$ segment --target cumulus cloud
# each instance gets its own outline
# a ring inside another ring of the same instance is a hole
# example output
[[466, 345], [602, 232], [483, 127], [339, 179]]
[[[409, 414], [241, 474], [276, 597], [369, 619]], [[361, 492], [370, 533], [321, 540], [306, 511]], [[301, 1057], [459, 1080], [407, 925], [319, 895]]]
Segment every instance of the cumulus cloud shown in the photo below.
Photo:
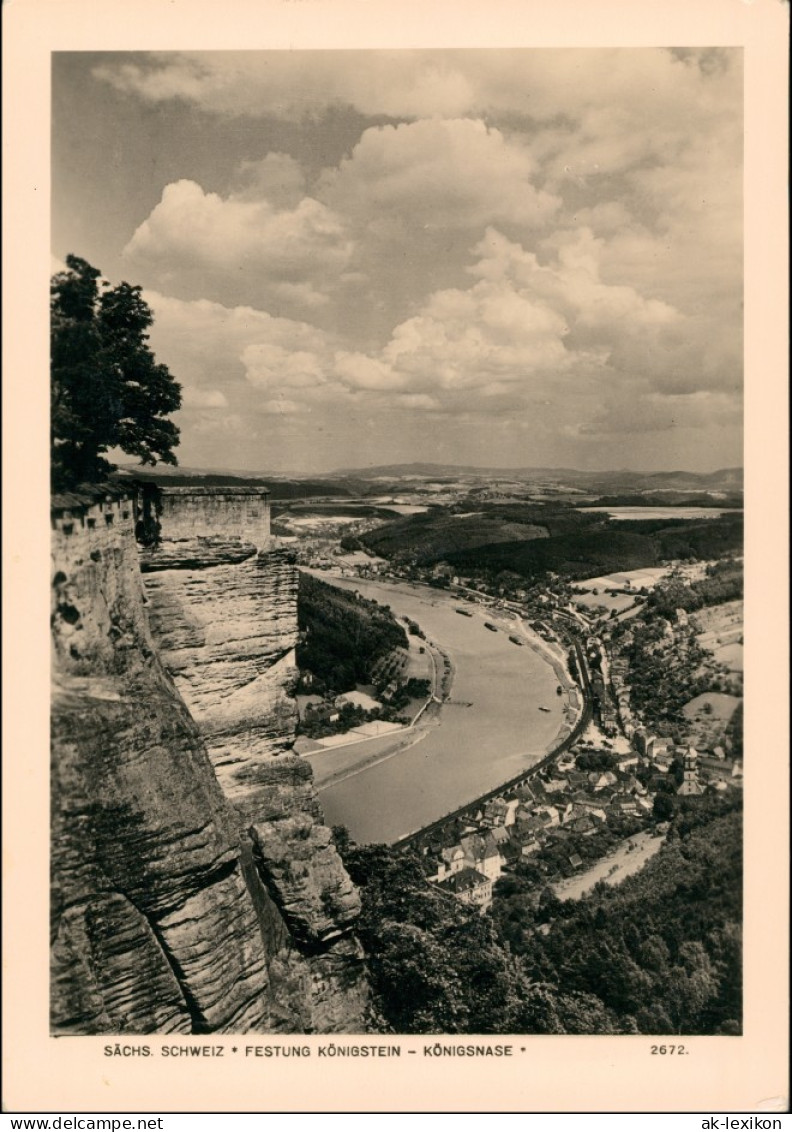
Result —
[[500, 221], [535, 226], [544, 223], [558, 210], [560, 199], [537, 188], [534, 182], [535, 164], [528, 149], [478, 120], [466, 119], [441, 120], [437, 119], [366, 129], [351, 154], [338, 168], [325, 172], [318, 194], [333, 208], [346, 213], [367, 224], [381, 227], [395, 216], [406, 226], [422, 228], [467, 228]]
[[193, 181], [183, 180], [166, 185], [159, 203], [133, 235], [123, 251], [124, 258], [153, 286], [161, 285], [190, 297], [207, 296], [228, 301], [238, 294], [265, 307], [274, 298], [310, 306], [323, 302], [314, 281], [331, 279], [344, 271], [350, 258], [351, 245], [338, 218], [323, 203], [304, 197], [294, 208], [278, 209], [263, 198], [252, 199], [208, 193]]
[[228, 385], [245, 378], [247, 364], [246, 351], [252, 348], [270, 346], [288, 354], [293, 352], [314, 353], [325, 349], [325, 334], [307, 322], [278, 317], [249, 306], [230, 307], [205, 299], [189, 301], [146, 290], [143, 297], [152, 309], [154, 321], [151, 331], [151, 344], [158, 358], [166, 363], [181, 382], [205, 389]]
[[345, 351], [339, 351], [335, 354], [334, 371], [341, 381], [355, 389], [365, 389], [379, 391], [402, 388], [406, 383], [407, 378], [396, 373], [386, 361], [360, 353], [352, 353]]

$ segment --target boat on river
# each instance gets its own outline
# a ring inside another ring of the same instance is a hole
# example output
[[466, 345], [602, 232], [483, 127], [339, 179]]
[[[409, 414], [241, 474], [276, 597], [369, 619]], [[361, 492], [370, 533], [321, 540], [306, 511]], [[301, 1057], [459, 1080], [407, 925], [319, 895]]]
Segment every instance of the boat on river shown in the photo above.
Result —
[[538, 710], [543, 712], [546, 713], [550, 713], [551, 708], [550, 710], [548, 707], [544, 706], [539, 706]]

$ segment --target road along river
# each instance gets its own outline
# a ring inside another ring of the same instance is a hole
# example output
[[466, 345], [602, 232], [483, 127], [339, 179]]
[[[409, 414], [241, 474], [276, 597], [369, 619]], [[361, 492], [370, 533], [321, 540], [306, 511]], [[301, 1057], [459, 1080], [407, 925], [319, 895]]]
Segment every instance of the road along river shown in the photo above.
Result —
[[[567, 695], [556, 694], [560, 679], [567, 684], [558, 660], [556, 670], [538, 638], [513, 620], [430, 587], [323, 576], [326, 581], [390, 606], [395, 616], [411, 618], [450, 658], [455, 672], [450, 695], [428, 726], [401, 736], [388, 753], [383, 740], [375, 762], [362, 751], [359, 767], [352, 762], [355, 747], [307, 754], [314, 769], [327, 824], [344, 824], [358, 843], [393, 842], [486, 793], [539, 761], [553, 745], [569, 718]], [[326, 768], [346, 759], [343, 780], [339, 781]], [[521, 648], [509, 640], [510, 633], [527, 642]], [[485, 621], [498, 625], [497, 632], [486, 629]], [[461, 616], [456, 609], [465, 608], [472, 616]]]

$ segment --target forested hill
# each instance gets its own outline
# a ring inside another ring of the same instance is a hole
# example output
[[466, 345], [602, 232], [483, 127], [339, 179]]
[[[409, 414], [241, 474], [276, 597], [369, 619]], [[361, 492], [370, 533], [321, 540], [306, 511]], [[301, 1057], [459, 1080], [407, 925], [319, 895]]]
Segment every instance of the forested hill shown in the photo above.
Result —
[[667, 560], [685, 558], [709, 559], [743, 547], [743, 515], [739, 513], [699, 519], [655, 519], [639, 521], [616, 521], [601, 513], [584, 512], [567, 505], [516, 504], [490, 505], [465, 513], [456, 508], [433, 508], [427, 512], [386, 523], [354, 539], [343, 540], [346, 546], [361, 544], [370, 552], [393, 560], [427, 566], [444, 560], [464, 572], [507, 570], [534, 579], [550, 570], [573, 579], [654, 565]]
[[585, 514], [566, 504], [518, 503], [496, 504], [471, 501], [449, 507], [433, 506], [428, 511], [393, 520], [344, 543], [362, 545], [372, 553], [396, 560], [410, 560], [427, 565], [446, 559], [452, 554], [502, 544], [515, 546], [537, 539], [545, 539], [601, 527], [608, 521], [601, 513]]
[[740, 549], [743, 544], [743, 520], [741, 515], [697, 520], [607, 522], [598, 529], [582, 529], [578, 532], [525, 543], [504, 543], [447, 554], [446, 560], [463, 572], [477, 570], [510, 571], [534, 579], [550, 570], [573, 579], [657, 565], [664, 561], [688, 558], [707, 559]]
[[374, 664], [394, 649], [408, 646], [406, 633], [387, 608], [330, 585], [301, 571], [298, 600], [298, 625], [301, 637], [297, 649], [297, 664], [302, 671], [309, 671], [322, 685], [337, 693], [352, 690], [357, 683], [370, 683]]

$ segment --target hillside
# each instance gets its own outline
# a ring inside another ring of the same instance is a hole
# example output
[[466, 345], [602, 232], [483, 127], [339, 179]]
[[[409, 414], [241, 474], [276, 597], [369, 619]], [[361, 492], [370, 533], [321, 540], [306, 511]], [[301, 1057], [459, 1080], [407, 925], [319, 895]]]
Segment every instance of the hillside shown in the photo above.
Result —
[[724, 518], [667, 522], [660, 528], [654, 523], [608, 521], [600, 528], [528, 543], [503, 543], [448, 554], [447, 561], [462, 571], [509, 571], [532, 579], [551, 571], [573, 579], [656, 565], [666, 560], [684, 558], [711, 558], [742, 547], [743, 535], [742, 516]]
[[673, 823], [666, 846], [636, 875], [614, 888], [601, 884], [585, 899], [563, 903], [547, 898], [530, 912], [523, 881], [511, 878], [497, 884], [494, 916], [514, 953], [523, 957], [531, 978], [547, 985], [549, 993], [579, 994], [596, 1006], [592, 1018], [618, 1020], [618, 1031], [657, 1034], [736, 1034], [741, 1032], [741, 970], [742, 862], [741, 817], [736, 799], [687, 799]]
[[454, 552], [501, 543], [514, 543], [547, 538], [550, 533], [541, 508], [523, 511], [515, 507], [509, 510], [489, 508], [467, 513], [449, 509], [437, 508], [388, 523], [361, 536], [359, 541], [367, 549], [380, 556], [405, 560], [409, 558], [423, 564], [429, 564], [446, 558]]
[[344, 543], [350, 549], [359, 544], [374, 554], [400, 562], [410, 562], [426, 566], [445, 560], [462, 572], [509, 571], [531, 579], [552, 571], [573, 579], [654, 565], [674, 558], [710, 558], [743, 547], [743, 514], [730, 514], [704, 519], [659, 519], [636, 521], [613, 520], [599, 512], [584, 512], [564, 504], [503, 504], [486, 504], [474, 513], [461, 513], [455, 508], [437, 508], [390, 522]]
[[338, 589], [308, 574], [300, 572], [297, 620], [301, 639], [297, 647], [297, 664], [303, 672], [310, 672], [317, 681], [337, 693], [352, 690], [357, 683], [369, 683], [375, 664], [395, 649], [408, 645], [405, 630], [397, 623], [388, 609], [345, 590]]

